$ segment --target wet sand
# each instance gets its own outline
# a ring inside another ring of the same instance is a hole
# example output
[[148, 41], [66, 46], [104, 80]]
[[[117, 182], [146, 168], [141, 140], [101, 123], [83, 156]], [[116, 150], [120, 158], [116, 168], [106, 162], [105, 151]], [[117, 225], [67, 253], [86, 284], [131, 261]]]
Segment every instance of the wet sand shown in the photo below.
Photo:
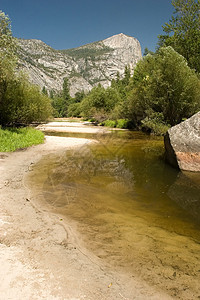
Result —
[[74, 147], [78, 147], [91, 142], [90, 140], [70, 138], [54, 137], [46, 137], [45, 144], [32, 147], [28, 149], [11, 153], [0, 153], [0, 259], [0, 299], [67, 299], [74, 300], [85, 299], [89, 300], [140, 299], [172, 299], [167, 294], [155, 287], [149, 285], [135, 276], [119, 272], [84, 248], [81, 239], [81, 235], [76, 233], [76, 225], [49, 211], [47, 207], [40, 206], [31, 192], [30, 187], [26, 185], [26, 177], [31, 171], [33, 165], [46, 155], [62, 152]]

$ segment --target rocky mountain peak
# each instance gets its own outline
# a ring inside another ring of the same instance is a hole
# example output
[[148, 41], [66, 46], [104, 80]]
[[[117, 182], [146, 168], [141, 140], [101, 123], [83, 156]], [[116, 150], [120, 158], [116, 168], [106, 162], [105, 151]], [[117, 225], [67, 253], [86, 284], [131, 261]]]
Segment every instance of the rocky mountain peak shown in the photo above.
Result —
[[105, 87], [109, 86], [112, 79], [115, 79], [118, 72], [121, 76], [124, 72], [125, 66], [128, 64], [133, 71], [136, 64], [142, 57], [140, 44], [138, 40], [133, 37], [121, 33], [101, 41], [81, 46], [81, 47], [65, 50], [56, 50], [47, 45], [43, 42], [39, 40], [19, 40], [20, 49], [19, 51], [21, 68], [27, 71], [32, 82], [40, 86], [41, 88], [45, 86], [49, 90], [62, 90], [63, 78], [68, 77], [70, 84], [70, 92], [72, 96], [78, 91], [85, 90], [85, 91], [89, 90], [100, 82]]
[[119, 48], [126, 48], [124, 49], [131, 47], [138, 47], [139, 45], [139, 43], [136, 38], [128, 36], [122, 33], [115, 35], [104, 40], [103, 41], [103, 42], [105, 45], [110, 47], [114, 49]]

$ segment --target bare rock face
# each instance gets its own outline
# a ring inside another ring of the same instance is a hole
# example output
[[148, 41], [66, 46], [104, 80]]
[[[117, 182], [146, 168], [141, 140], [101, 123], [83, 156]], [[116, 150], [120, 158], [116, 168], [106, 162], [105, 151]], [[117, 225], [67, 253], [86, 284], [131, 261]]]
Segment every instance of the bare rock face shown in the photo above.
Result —
[[142, 57], [140, 44], [136, 38], [127, 36], [121, 33], [101, 41], [85, 45], [77, 48], [65, 50], [56, 50], [39, 40], [26, 40], [20, 39], [19, 42], [20, 68], [24, 70], [28, 73], [31, 82], [38, 85], [42, 88], [45, 86], [47, 90], [53, 90], [58, 91], [62, 89], [63, 80], [66, 76], [69, 80], [70, 86], [70, 93], [73, 97], [76, 92], [84, 90], [88, 91], [100, 82], [103, 87], [108, 87], [110, 84], [112, 79], [116, 79], [117, 72], [122, 76], [126, 65], [129, 65], [132, 71], [137, 63]]
[[170, 164], [181, 169], [182, 170], [200, 172], [200, 111], [187, 120], [169, 129], [165, 137], [165, 143], [166, 157]]

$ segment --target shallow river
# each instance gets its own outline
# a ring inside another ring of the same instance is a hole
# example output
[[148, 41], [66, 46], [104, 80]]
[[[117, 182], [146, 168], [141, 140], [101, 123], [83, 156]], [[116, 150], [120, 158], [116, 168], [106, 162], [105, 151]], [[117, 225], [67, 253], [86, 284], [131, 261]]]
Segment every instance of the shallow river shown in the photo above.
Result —
[[99, 135], [94, 136], [100, 142], [82, 147], [77, 150], [69, 151], [61, 155], [51, 155], [47, 156], [34, 166], [30, 176], [31, 184], [39, 196], [41, 201], [50, 207], [53, 212], [67, 216], [67, 218], [76, 222], [78, 231], [81, 235], [85, 246], [114, 269], [118, 269], [133, 276], [137, 276], [155, 286], [159, 287], [177, 299], [200, 299], [200, 174], [185, 172], [180, 172], [167, 165], [164, 160], [164, 147], [162, 138], [153, 138], [137, 132], [116, 131], [111, 134]]

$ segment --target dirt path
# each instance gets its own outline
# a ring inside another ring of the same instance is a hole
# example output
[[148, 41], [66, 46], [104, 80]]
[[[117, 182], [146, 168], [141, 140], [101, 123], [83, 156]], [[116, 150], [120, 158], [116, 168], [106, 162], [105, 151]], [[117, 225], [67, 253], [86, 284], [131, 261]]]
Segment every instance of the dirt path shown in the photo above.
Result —
[[15, 300], [22, 299], [62, 299], [79, 300], [83, 299], [90, 300], [146, 299], [170, 299], [170, 297], [153, 287], [148, 286], [145, 282], [141, 282], [137, 278], [114, 272], [109, 266], [105, 264], [99, 259], [81, 247], [76, 235], [76, 228], [72, 228], [68, 223], [63, 221], [58, 215], [54, 215], [43, 208], [39, 206], [24, 183], [25, 176], [31, 171], [31, 167], [43, 156], [47, 154], [65, 150], [73, 147], [77, 147], [91, 142], [91, 140], [70, 138], [47, 137], [45, 144], [32, 147], [26, 150], [12, 153], [0, 153], [0, 160], [0, 278], [0, 299], [3, 300], [11, 299]]

